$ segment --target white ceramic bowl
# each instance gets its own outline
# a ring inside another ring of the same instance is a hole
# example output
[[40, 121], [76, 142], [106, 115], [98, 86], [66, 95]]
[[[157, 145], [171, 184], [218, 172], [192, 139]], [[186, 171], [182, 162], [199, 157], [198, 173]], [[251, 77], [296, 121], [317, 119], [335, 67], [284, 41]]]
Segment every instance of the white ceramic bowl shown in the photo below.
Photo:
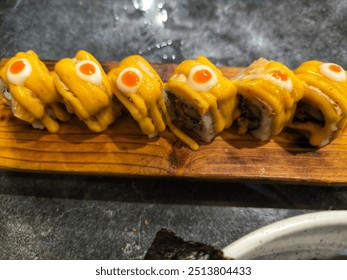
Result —
[[318, 212], [292, 217], [263, 227], [251, 233], [232, 243], [223, 249], [225, 256], [235, 259], [277, 259], [281, 260], [294, 259], [347, 259], [347, 211], [337, 210], [339, 211], [330, 211]]

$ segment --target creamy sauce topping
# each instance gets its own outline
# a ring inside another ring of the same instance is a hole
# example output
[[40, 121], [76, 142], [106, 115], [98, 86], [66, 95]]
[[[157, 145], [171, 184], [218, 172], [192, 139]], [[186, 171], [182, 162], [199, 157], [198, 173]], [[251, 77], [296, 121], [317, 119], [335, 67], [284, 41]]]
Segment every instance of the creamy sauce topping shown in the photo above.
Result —
[[85, 81], [88, 82], [92, 83], [96, 85], [101, 85], [102, 83], [102, 76], [100, 67], [94, 62], [90, 60], [81, 60], [76, 63], [75, 69], [78, 76]]
[[290, 127], [311, 132], [310, 133], [309, 140], [311, 145], [318, 146], [323, 146], [341, 134], [346, 129], [347, 123], [347, 87], [346, 72], [339, 65], [331, 63], [324, 63], [320, 61], [306, 61], [295, 70], [296, 75], [305, 83], [304, 94], [304, 101], [321, 111], [324, 117], [324, 125], [322, 126], [313, 122], [295, 122], [290, 125]]
[[111, 86], [107, 76], [99, 63], [93, 55], [81, 49], [73, 58], [64, 58], [57, 62], [55, 66], [55, 72], [53, 75], [54, 82], [59, 92], [63, 97], [68, 110], [74, 113], [92, 130], [96, 132], [100, 132], [106, 129], [116, 118], [120, 114], [120, 109], [117, 105], [113, 103], [112, 96]]
[[127, 93], [131, 93], [136, 92], [136, 91], [139, 87], [143, 79], [143, 75], [142, 75], [141, 71], [136, 68], [132, 67], [128, 67], [121, 71], [121, 72], [117, 78], [117, 81], [116, 81], [118, 89], [123, 92]]
[[169, 80], [166, 86], [166, 90], [181, 99], [185, 100], [189, 103], [194, 105], [195, 109], [199, 112], [200, 116], [204, 116], [210, 112], [212, 114], [214, 130], [217, 134], [224, 129], [230, 127], [238, 112], [236, 109], [237, 105], [236, 88], [232, 82], [224, 77], [219, 69], [209, 61], [206, 57], [201, 56], [194, 60], [187, 60], [182, 63], [175, 69], [174, 74]]
[[330, 79], [337, 82], [341, 82], [346, 81], [346, 73], [342, 67], [336, 64], [332, 63], [323, 63], [319, 66], [319, 70], [321, 74]]
[[12, 64], [8, 67], [7, 74], [7, 78], [9, 82], [15, 85], [23, 86], [26, 80], [30, 75], [32, 71], [32, 67], [30, 63], [27, 59], [23, 58], [22, 59], [18, 59], [11, 63]]
[[214, 71], [209, 67], [205, 65], [196, 65], [190, 70], [187, 82], [193, 89], [199, 92], [207, 91], [212, 87], [216, 85], [218, 81], [217, 77]]
[[269, 112], [272, 118], [272, 129], [271, 134], [276, 135], [280, 133], [285, 126], [289, 124], [295, 112], [296, 104], [303, 96], [303, 83], [297, 78], [293, 72], [284, 65], [275, 61], [270, 61], [263, 58], [260, 58], [235, 77], [233, 80], [240, 94], [251, 100], [256, 99], [268, 105], [270, 109]]
[[58, 105], [61, 99], [54, 85], [52, 76], [43, 62], [39, 58], [35, 52], [29, 50], [27, 53], [19, 52], [13, 57], [9, 59], [1, 69], [0, 74], [1, 78], [7, 85], [12, 99], [11, 103], [13, 112], [16, 117], [32, 124], [38, 124], [38, 127], [46, 127], [49, 131], [53, 133], [58, 131], [59, 125], [56, 120], [51, 117], [52, 113], [56, 119], [64, 121], [69, 120], [69, 114]]
[[163, 83], [160, 77], [150, 64], [141, 56], [135, 55], [126, 58], [119, 63], [118, 67], [111, 70], [108, 74], [112, 89], [117, 98], [127, 109], [135, 120], [138, 122], [143, 133], [151, 137], [155, 136], [157, 132], [163, 132], [167, 125], [170, 129], [180, 140], [186, 144], [193, 150], [197, 150], [199, 147], [197, 143], [175, 126], [171, 122], [165, 103], [162, 97]]

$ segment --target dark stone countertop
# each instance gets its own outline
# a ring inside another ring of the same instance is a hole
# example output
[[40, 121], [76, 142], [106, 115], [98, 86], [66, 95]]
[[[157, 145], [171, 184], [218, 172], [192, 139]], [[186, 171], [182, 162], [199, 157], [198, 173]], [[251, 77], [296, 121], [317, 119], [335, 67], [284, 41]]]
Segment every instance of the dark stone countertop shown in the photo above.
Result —
[[[347, 209], [347, 187], [336, 187], [278, 184], [274, 183], [198, 181], [178, 179], [138, 178], [87, 176], [62, 174], [46, 174], [1, 171], [0, 179], [0, 259], [142, 259], [157, 232], [164, 226], [187, 240], [206, 242], [218, 248], [222, 248], [247, 233], [269, 223], [299, 214], [321, 210]], [[347, 5], [343, 0], [318, 1], [278, 1], [274, 0], [256, 1], [189, 1], [139, 0], [133, 1], [89, 0], [69, 1], [1, 0], [0, 5], [0, 57], [13, 56], [17, 51], [35, 50], [42, 59], [56, 59], [73, 56], [78, 49], [87, 49], [101, 61], [118, 60], [137, 52], [153, 63], [178, 62], [204, 54], [218, 65], [246, 66], [260, 56], [280, 61], [293, 68], [305, 60], [316, 59], [338, 63], [347, 69], [346, 29]]]

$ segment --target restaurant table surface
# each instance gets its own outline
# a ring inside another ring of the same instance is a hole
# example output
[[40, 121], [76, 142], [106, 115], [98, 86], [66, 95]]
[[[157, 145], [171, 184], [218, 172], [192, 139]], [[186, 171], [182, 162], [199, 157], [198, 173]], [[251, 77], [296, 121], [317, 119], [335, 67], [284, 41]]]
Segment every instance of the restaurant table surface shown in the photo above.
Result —
[[[0, 178], [0, 259], [142, 259], [160, 228], [170, 229], [186, 240], [208, 243], [220, 249], [257, 228], [282, 219], [300, 214], [324, 210], [347, 209], [347, 187], [343, 185], [337, 187], [302, 184], [250, 181], [192, 180], [188, 179], [85, 175], [60, 173], [39, 173], [1, 170]], [[347, 2], [342, 0], [318, 1], [278, 1], [274, 0], [256, 1], [188, 1], [136, 0], [132, 1], [88, 0], [70, 1], [0, 0], [0, 58], [12, 56], [18, 51], [35, 50], [42, 59], [57, 60], [63, 57], [72, 57], [80, 48], [89, 51], [101, 61], [118, 61], [129, 55], [140, 54], [153, 63], [179, 63], [183, 60], [205, 55], [218, 65], [245, 67], [260, 56], [282, 62], [293, 69], [306, 60], [315, 59], [337, 63], [347, 69], [347, 38], [344, 33], [347, 28]]]

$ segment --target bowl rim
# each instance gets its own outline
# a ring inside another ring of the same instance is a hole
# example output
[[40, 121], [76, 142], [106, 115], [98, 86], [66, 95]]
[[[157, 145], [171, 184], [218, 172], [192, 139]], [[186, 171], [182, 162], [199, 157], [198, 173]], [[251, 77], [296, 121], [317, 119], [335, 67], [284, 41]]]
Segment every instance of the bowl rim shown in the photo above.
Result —
[[262, 246], [274, 240], [280, 236], [284, 236], [307, 230], [328, 226], [347, 226], [347, 210], [329, 210], [303, 214], [291, 217], [266, 225], [249, 233], [228, 245], [222, 249], [223, 252], [226, 257], [234, 259], [243, 259], [245, 255], [247, 255], [255, 249], [261, 244]]

